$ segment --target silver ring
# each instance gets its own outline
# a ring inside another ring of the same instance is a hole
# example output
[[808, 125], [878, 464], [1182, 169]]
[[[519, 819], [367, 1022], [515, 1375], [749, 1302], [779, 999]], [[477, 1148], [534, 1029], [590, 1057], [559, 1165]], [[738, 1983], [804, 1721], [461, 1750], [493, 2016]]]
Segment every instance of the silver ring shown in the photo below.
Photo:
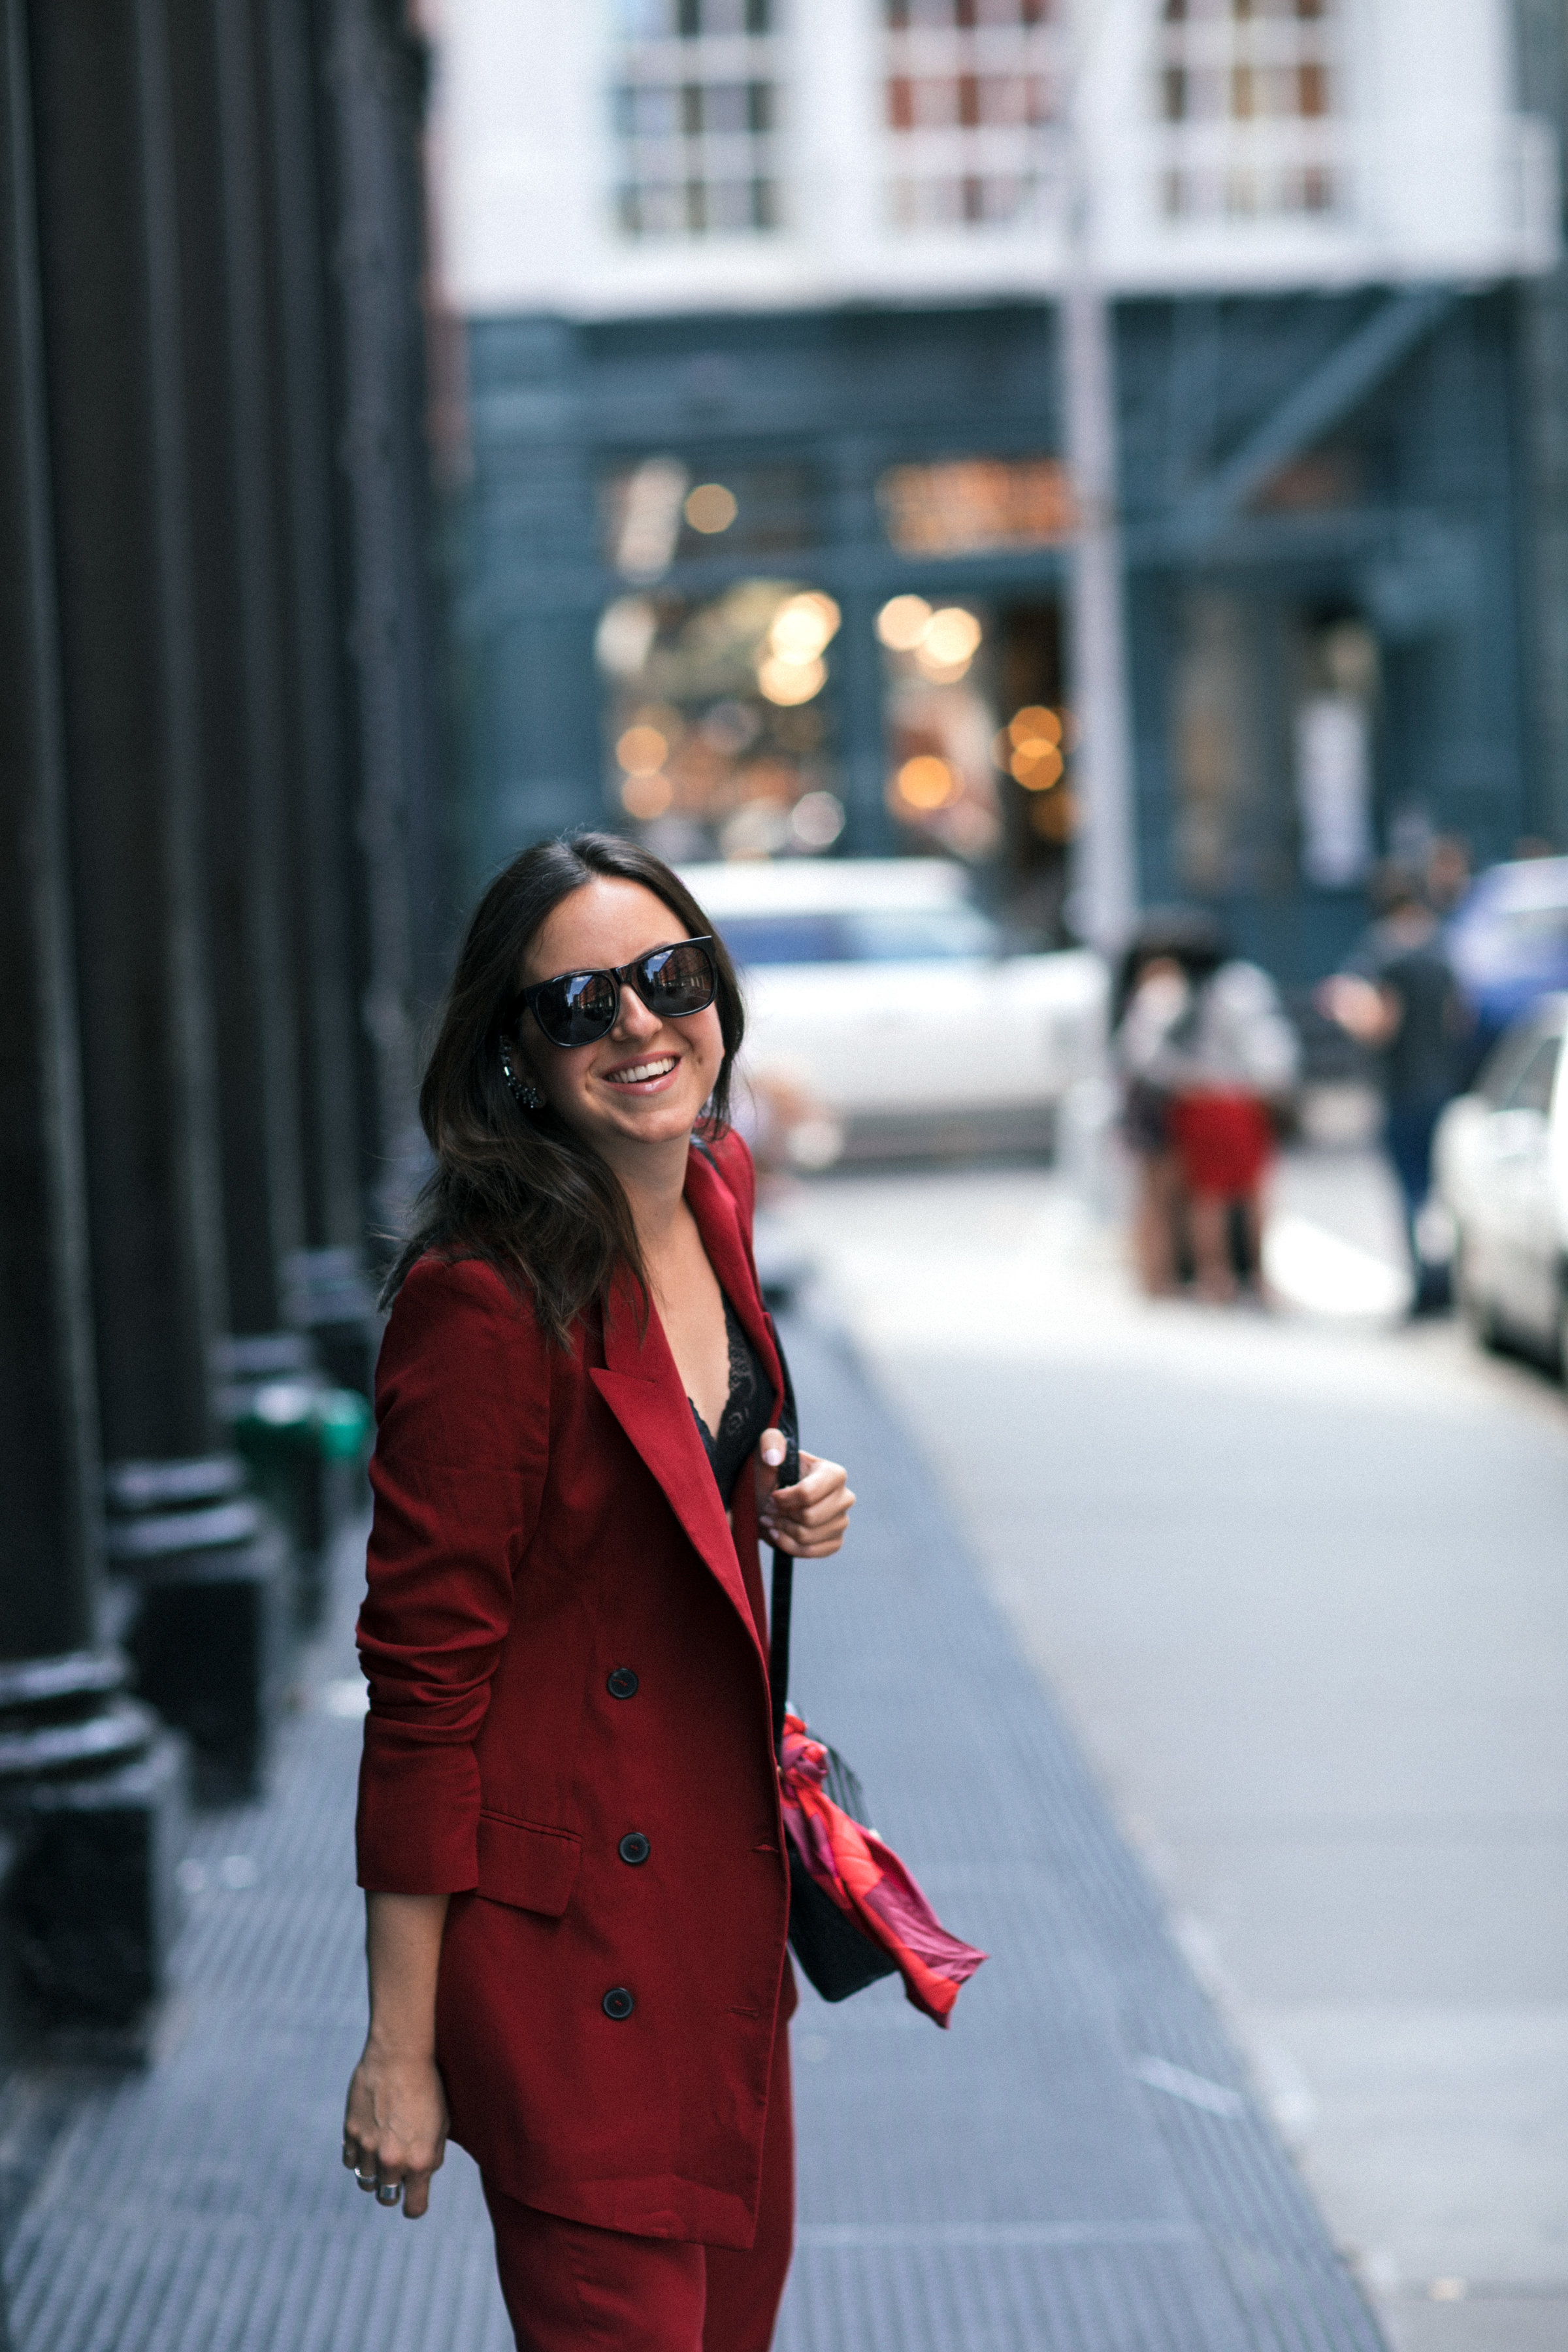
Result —
[[367, 2176], [362, 2172], [356, 2165], [353, 2175], [356, 2181], [362, 2189], [370, 2189], [378, 2186], [374, 2173]]
[[377, 2185], [375, 2195], [377, 2203], [388, 2207], [394, 2206], [398, 2202], [402, 2193], [402, 2184], [398, 2182], [382, 2182]]

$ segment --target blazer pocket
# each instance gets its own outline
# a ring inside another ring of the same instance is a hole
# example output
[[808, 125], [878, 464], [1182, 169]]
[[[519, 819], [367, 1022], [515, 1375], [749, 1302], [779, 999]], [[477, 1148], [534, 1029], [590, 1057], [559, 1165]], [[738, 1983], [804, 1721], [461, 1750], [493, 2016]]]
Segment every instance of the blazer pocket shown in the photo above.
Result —
[[481, 1810], [478, 1828], [479, 1893], [486, 1898], [550, 1916], [560, 1916], [567, 1906], [580, 1862], [581, 1840], [571, 1832], [521, 1822]]

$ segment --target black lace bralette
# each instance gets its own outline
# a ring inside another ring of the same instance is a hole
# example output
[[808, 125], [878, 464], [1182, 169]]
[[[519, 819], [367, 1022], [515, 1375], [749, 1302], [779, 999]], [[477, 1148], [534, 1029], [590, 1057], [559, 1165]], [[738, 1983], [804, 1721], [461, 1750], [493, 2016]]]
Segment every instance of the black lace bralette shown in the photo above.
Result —
[[765, 1364], [735, 1313], [726, 1295], [723, 1303], [729, 1358], [729, 1391], [717, 1433], [710, 1432], [693, 1401], [689, 1401], [722, 1499], [728, 1509], [738, 1476], [754, 1451], [764, 1430], [769, 1426], [773, 1392]]

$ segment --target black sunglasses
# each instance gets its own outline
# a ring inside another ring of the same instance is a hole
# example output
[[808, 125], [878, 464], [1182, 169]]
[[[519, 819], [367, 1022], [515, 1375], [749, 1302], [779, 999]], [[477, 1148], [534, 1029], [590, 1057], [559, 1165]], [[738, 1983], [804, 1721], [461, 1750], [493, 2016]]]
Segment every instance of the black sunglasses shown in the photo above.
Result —
[[595, 1042], [609, 1034], [617, 1020], [622, 986], [630, 986], [651, 1013], [672, 1019], [700, 1013], [714, 1003], [719, 978], [711, 937], [703, 936], [651, 950], [622, 967], [563, 974], [523, 989], [516, 1003], [531, 1011], [546, 1039], [563, 1049]]

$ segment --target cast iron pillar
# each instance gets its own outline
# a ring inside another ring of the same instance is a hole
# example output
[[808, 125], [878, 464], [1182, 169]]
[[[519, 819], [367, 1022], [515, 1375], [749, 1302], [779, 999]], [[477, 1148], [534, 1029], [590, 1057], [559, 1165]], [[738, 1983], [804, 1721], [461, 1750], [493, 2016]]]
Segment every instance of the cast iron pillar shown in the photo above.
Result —
[[335, 312], [352, 686], [351, 707], [363, 915], [360, 1006], [368, 1088], [364, 1126], [373, 1224], [383, 1233], [399, 1230], [426, 1161], [416, 1114], [415, 1029], [418, 1002], [433, 995], [443, 931], [446, 851], [437, 814], [431, 550], [425, 385], [420, 170], [424, 58], [400, 11], [371, 0], [316, 0], [316, 22], [329, 99], [329, 215], [336, 276]]
[[278, 1333], [280, 1265], [304, 1242], [294, 961], [289, 940], [287, 839], [289, 819], [282, 646], [285, 603], [279, 560], [276, 483], [279, 461], [276, 336], [268, 276], [261, 0], [167, 0], [170, 173], [177, 274], [179, 391], [184, 436], [184, 509], [189, 533], [208, 976], [217, 1050], [215, 1086], [228, 1330], [246, 1337]]
[[201, 1793], [226, 1797], [255, 1787], [263, 1763], [276, 1660], [281, 1549], [247, 1494], [240, 1464], [220, 1448], [211, 1394], [214, 1344], [224, 1328], [226, 1280], [215, 1057], [205, 934], [202, 721], [182, 336], [182, 287], [169, 0], [52, 0], [35, 16], [33, 65], [45, 348], [51, 398], [53, 477], [99, 1396], [110, 1506], [109, 1552], [135, 1600], [130, 1640], [143, 1693], [192, 1738]]
[[310, 1250], [358, 1250], [365, 1228], [360, 1163], [351, 877], [355, 861], [346, 702], [349, 675], [342, 560], [334, 515], [337, 480], [329, 311], [330, 258], [321, 177], [323, 153], [322, 83], [313, 53], [309, 0], [269, 0], [266, 14], [270, 245], [279, 404], [279, 541], [281, 551], [285, 620], [279, 648], [285, 684], [285, 770], [290, 790], [286, 829], [300, 1086], [303, 1245]]
[[26, 2044], [39, 2029], [104, 2053], [136, 2045], [160, 1990], [183, 1809], [183, 1752], [149, 1707], [125, 1695], [126, 1660], [101, 1639], [99, 1573], [100, 1517], [69, 907], [56, 593], [25, 0], [0, 0], [0, 1827], [12, 1861], [5, 1874], [0, 2039]]

